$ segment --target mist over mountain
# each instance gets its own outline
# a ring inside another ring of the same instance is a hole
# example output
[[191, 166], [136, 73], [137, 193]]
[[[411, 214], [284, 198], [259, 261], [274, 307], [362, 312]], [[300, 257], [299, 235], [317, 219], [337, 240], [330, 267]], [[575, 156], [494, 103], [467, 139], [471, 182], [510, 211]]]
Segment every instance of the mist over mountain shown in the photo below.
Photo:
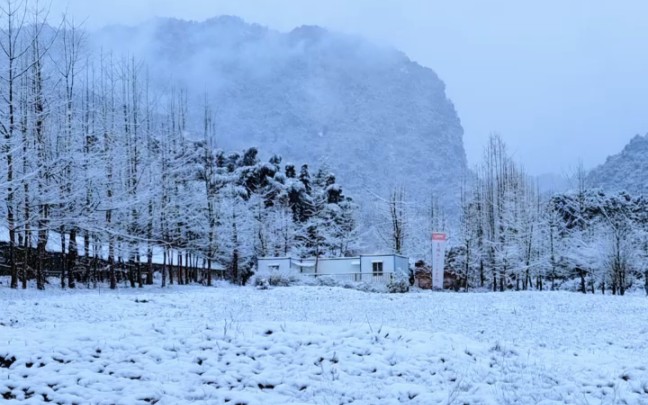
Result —
[[[285, 34], [226, 15], [198, 23], [172, 19], [158, 19], [137, 27], [112, 26], [95, 33], [91, 39], [95, 48], [110, 49], [142, 58], [149, 64], [152, 86], [164, 87], [174, 83], [188, 90], [190, 111], [196, 122], [201, 122], [205, 97], [209, 100], [215, 115], [218, 148], [226, 150], [238, 150], [251, 146], [283, 156], [285, 162], [313, 161], [329, 167], [354, 196], [385, 195], [395, 186], [403, 185], [411, 198], [425, 200], [433, 194], [448, 208], [454, 208], [458, 201], [459, 185], [467, 167], [463, 143], [463, 130], [453, 104], [446, 96], [444, 84], [433, 71], [414, 62], [399, 51], [370, 43], [360, 38], [334, 33], [316, 26], [302, 26]], [[201, 137], [202, 128], [194, 128], [193, 133]]]
[[644, 194], [648, 193], [648, 183], [645, 181], [648, 177], [648, 135], [641, 136], [636, 134], [620, 153], [608, 157], [605, 162], [592, 170], [589, 174], [588, 178], [590, 185], [604, 189], [606, 191], [626, 191], [635, 194]]
[[569, 180], [566, 176], [554, 173], [545, 173], [534, 177], [539, 192], [545, 195], [550, 195], [556, 193], [567, 191], [570, 187]]

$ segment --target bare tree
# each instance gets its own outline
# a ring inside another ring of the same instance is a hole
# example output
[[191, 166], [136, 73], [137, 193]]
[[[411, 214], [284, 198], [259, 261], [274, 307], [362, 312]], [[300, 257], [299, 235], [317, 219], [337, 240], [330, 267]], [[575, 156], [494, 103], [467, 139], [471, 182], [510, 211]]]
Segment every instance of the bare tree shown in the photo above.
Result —
[[380, 237], [390, 250], [397, 254], [403, 254], [406, 240], [408, 222], [407, 204], [405, 200], [405, 191], [403, 186], [394, 188], [391, 192], [388, 199], [380, 202], [383, 207], [384, 214], [382, 223], [378, 231]]
[[2, 18], [0, 45], [5, 62], [0, 77], [4, 83], [3, 90], [3, 97], [4, 107], [2, 111], [2, 120], [0, 120], [0, 130], [3, 136], [2, 151], [6, 166], [6, 216], [9, 233], [9, 262], [11, 279], [10, 284], [11, 288], [18, 288], [18, 277], [15, 259], [15, 244], [16, 240], [15, 213], [16, 208], [14, 178], [14, 157], [13, 144], [15, 140], [16, 124], [16, 89], [19, 84], [19, 78], [28, 72], [28, 68], [19, 69], [20, 59], [26, 55], [31, 48], [29, 44], [25, 45], [20, 43], [21, 35], [26, 23], [27, 5], [23, 2], [17, 2], [10, 0], [6, 0], [0, 9], [0, 18]]

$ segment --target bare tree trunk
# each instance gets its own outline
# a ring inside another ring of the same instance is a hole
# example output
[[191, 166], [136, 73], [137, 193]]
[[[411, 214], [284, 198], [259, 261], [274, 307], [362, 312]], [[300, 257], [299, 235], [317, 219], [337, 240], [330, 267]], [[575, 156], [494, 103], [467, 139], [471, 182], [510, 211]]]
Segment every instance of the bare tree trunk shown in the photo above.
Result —
[[470, 266], [471, 254], [470, 243], [467, 239], [465, 244], [466, 250], [466, 258], [464, 274], [464, 291], [468, 291], [469, 285], [469, 279], [470, 273], [469, 275]]
[[211, 273], [212, 262], [210, 258], [208, 258], [207, 261], [207, 276], [206, 274], [207, 280], [207, 286], [212, 286], [212, 271]]
[[135, 261], [133, 257], [129, 258], [127, 262], [125, 259], [124, 263], [128, 268], [128, 277], [130, 284], [131, 289], [136, 287], [135, 276], [136, 278], [135, 271]]
[[[18, 34], [23, 28], [24, 18], [21, 22], [20, 11], [14, 8], [15, 4], [9, 0], [2, 10], [2, 17], [6, 19], [6, 30], [2, 32], [4, 39], [2, 49], [7, 59], [7, 67], [3, 77], [7, 89], [4, 95], [7, 106], [7, 122], [2, 124], [2, 130], [4, 137], [2, 149], [6, 162], [7, 212], [7, 224], [9, 231], [9, 256], [10, 278], [10, 288], [18, 288], [18, 277], [15, 259], [15, 243], [14, 188], [13, 147], [12, 142], [14, 138], [15, 124], [15, 111], [14, 90], [17, 73], [15, 65], [22, 51], [16, 48]], [[18, 28], [14, 25], [18, 23]]]
[[138, 285], [139, 288], [143, 288], [143, 280], [141, 268], [141, 263], [139, 255], [139, 253], [136, 258], [136, 270]]
[[392, 248], [396, 254], [401, 254], [404, 248], [405, 236], [405, 220], [406, 222], [404, 203], [405, 205], [404, 197], [404, 189], [401, 187], [400, 189], [392, 191], [390, 198], [389, 205], [390, 214], [392, 227], [391, 232], [392, 233], [391, 238], [393, 244]]
[[147, 250], [147, 271], [146, 284], [148, 285], [152, 285], [153, 283], [154, 274], [153, 259], [153, 252], [151, 244], [149, 239]]
[[[23, 181], [23, 201], [24, 229], [23, 260], [21, 274], [22, 289], [26, 289], [27, 285], [28, 271], [30, 264], [31, 234], [30, 224], [31, 218], [30, 185], [28, 181]], [[28, 124], [28, 113], [29, 108], [27, 100], [28, 81], [26, 76], [22, 81], [22, 86], [21, 108], [22, 112], [21, 119], [22, 147], [22, 172], [27, 173], [31, 170], [29, 156], [31, 151], [27, 148], [30, 144]]]
[[28, 272], [31, 254], [30, 255], [31, 247], [30, 243], [31, 237], [30, 232], [27, 228], [23, 248], [24, 250], [22, 272], [21, 277], [22, 289], [26, 289], [27, 287]]
[[480, 259], [480, 264], [479, 268], [480, 274], [480, 287], [484, 287], [485, 283], [484, 261]]
[[61, 288], [65, 288], [66, 279], [67, 271], [67, 265], [65, 257], [66, 248], [65, 233], [65, 227], [61, 226], [59, 229], [61, 244], [61, 252], [60, 269], [61, 271], [60, 276], [60, 280]]
[[[232, 278], [232, 282], [236, 284], [240, 284], [240, 278], [238, 262], [239, 260], [238, 241], [237, 218], [236, 213], [233, 208], [232, 219], [232, 228], [233, 232], [232, 235], [232, 240], [233, 246], [231, 270]], [[316, 267], [317, 270], [317, 264]]]
[[168, 271], [167, 267], [168, 255], [168, 251], [167, 247], [164, 247], [163, 252], [163, 262], [161, 278], [161, 287], [166, 287], [167, 275], [167, 271]]
[[[38, 238], [37, 247], [37, 262], [36, 267], [37, 289], [44, 289], [44, 265], [46, 253], [47, 235], [47, 231], [41, 219], [39, 222]], [[48, 207], [42, 206], [38, 209], [41, 210], [41, 218], [47, 218], [47, 212], [42, 212], [47, 210]]]
[[177, 267], [178, 271], [177, 274], [177, 281], [178, 285], [180, 285], [185, 284], [183, 274], [183, 256], [182, 252], [178, 249], [177, 260]]
[[78, 254], [78, 248], [76, 238], [77, 234], [77, 230], [74, 226], [70, 231], [70, 235], [68, 255], [68, 262], [67, 266], [68, 274], [68, 288], [75, 288], [75, 278], [74, 269], [76, 265]]
[[174, 274], [173, 255], [173, 250], [169, 249], [169, 267], [168, 271], [169, 275], [169, 284], [172, 285], [174, 284]]
[[[111, 233], [109, 236], [108, 259], [108, 267], [110, 283], [110, 289], [117, 289], [117, 284], [115, 266], [114, 260], [115, 254], [114, 238]], [[107, 224], [111, 224], [111, 212], [109, 209], [106, 214], [107, 220]]]
[[146, 285], [152, 285], [154, 276], [153, 261], [153, 249], [152, 245], [153, 233], [153, 202], [149, 200], [148, 209], [147, 237], [147, 270]]

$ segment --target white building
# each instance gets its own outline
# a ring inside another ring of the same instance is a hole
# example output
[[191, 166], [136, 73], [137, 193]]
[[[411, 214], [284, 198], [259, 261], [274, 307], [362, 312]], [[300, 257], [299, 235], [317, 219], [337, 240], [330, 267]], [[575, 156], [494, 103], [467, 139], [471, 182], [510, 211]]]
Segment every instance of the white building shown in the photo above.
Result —
[[409, 265], [409, 259], [404, 256], [393, 254], [385, 254], [381, 255], [362, 255], [354, 257], [334, 258], [317, 258], [299, 259], [288, 257], [264, 257], [258, 259], [257, 268], [257, 274], [266, 277], [275, 274], [286, 277], [295, 276], [317, 277], [328, 276], [344, 281], [371, 282], [387, 282], [398, 274], [408, 275]]

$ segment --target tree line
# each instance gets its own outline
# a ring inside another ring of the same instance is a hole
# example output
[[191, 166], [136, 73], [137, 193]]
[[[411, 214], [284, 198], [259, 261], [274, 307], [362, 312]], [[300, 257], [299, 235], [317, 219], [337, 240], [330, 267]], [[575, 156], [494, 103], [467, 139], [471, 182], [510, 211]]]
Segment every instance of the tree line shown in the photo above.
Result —
[[488, 139], [481, 164], [464, 176], [457, 211], [437, 205], [435, 197], [431, 196], [427, 205], [413, 202], [402, 187], [395, 187], [388, 198], [379, 199], [375, 210], [382, 214], [377, 232], [384, 247], [394, 252], [404, 254], [424, 265], [431, 262], [431, 234], [437, 230], [449, 234], [445, 271], [459, 281], [463, 290], [550, 290], [565, 289], [587, 293], [609, 293], [623, 295], [631, 286], [648, 288], [648, 197], [624, 192], [609, 192], [589, 186], [587, 173], [580, 164], [571, 176], [571, 188], [564, 192], [541, 192], [537, 183], [510, 155], [504, 142], [497, 134]]
[[466, 183], [463, 191], [459, 225], [454, 233], [453, 245], [448, 254], [449, 268], [464, 277], [464, 288], [489, 288], [493, 291], [570, 288], [581, 292], [623, 294], [632, 285], [646, 280], [646, 261], [648, 257], [648, 199], [639, 195], [634, 196], [625, 192], [611, 193], [588, 186], [586, 173], [580, 165], [573, 176], [571, 191], [546, 195], [540, 192], [536, 184], [510, 156], [503, 141], [496, 135], [491, 137], [485, 151], [483, 163]]
[[64, 259], [57, 264], [61, 287], [74, 287], [81, 277], [97, 277], [86, 269], [93, 263], [114, 289], [122, 276], [133, 286], [153, 283], [154, 262], [162, 261], [161, 284], [200, 282], [211, 286], [213, 269], [222, 269], [226, 279], [243, 284], [252, 273], [255, 257], [273, 255], [347, 255], [356, 244], [355, 202], [344, 194], [331, 171], [324, 166], [312, 173], [309, 165], [288, 165], [276, 154], [263, 163], [256, 148], [229, 154], [217, 148], [212, 109], [206, 97], [202, 111], [190, 111], [189, 94], [180, 88], [153, 89], [148, 78], [148, 67], [133, 57], [117, 57], [108, 52], [90, 53], [83, 29], [65, 17], [54, 26], [48, 22], [48, 15], [35, 4], [6, 0], [0, 10], [2, 29], [0, 33], [0, 122], [2, 165], [0, 172], [0, 214], [8, 232], [4, 270], [9, 274], [11, 288], [24, 287], [33, 278], [38, 289], [44, 289], [53, 262], [46, 260], [48, 250], [60, 251]]
[[[325, 166], [313, 171], [310, 164], [292, 165], [275, 155], [263, 162], [256, 147], [233, 153], [218, 150], [216, 127], [207, 94], [198, 112], [186, 90], [169, 84], [165, 89], [150, 84], [147, 66], [133, 57], [117, 57], [106, 51], [90, 52], [83, 29], [65, 17], [51, 26], [46, 12], [29, 3], [5, 0], [0, 10], [0, 199], [0, 215], [7, 230], [4, 263], [0, 263], [0, 271], [8, 273], [12, 289], [34, 278], [37, 288], [45, 289], [48, 274], [54, 266], [62, 287], [73, 287], [77, 281], [102, 278], [115, 288], [120, 277], [133, 286], [153, 283], [155, 265], [161, 265], [161, 284], [200, 282], [211, 286], [213, 273], [237, 283], [245, 283], [252, 273], [256, 256], [346, 256], [357, 252], [363, 239], [390, 251], [409, 255], [413, 259], [431, 259], [430, 233], [445, 230], [451, 235], [446, 268], [462, 277], [464, 289], [555, 289], [569, 287], [583, 292], [608, 291], [619, 295], [643, 278], [648, 250], [648, 206], [645, 197], [621, 193], [608, 193], [588, 187], [584, 169], [575, 174], [573, 191], [546, 196], [511, 157], [499, 136], [490, 137], [481, 166], [466, 174], [457, 209], [450, 213], [431, 195], [428, 204], [410, 203], [405, 187], [397, 187], [385, 198], [376, 196], [370, 217], [357, 220], [357, 203], [344, 194], [333, 173]], [[59, 251], [64, 260], [47, 260], [48, 251]], [[419, 202], [426, 190], [415, 190]]]

